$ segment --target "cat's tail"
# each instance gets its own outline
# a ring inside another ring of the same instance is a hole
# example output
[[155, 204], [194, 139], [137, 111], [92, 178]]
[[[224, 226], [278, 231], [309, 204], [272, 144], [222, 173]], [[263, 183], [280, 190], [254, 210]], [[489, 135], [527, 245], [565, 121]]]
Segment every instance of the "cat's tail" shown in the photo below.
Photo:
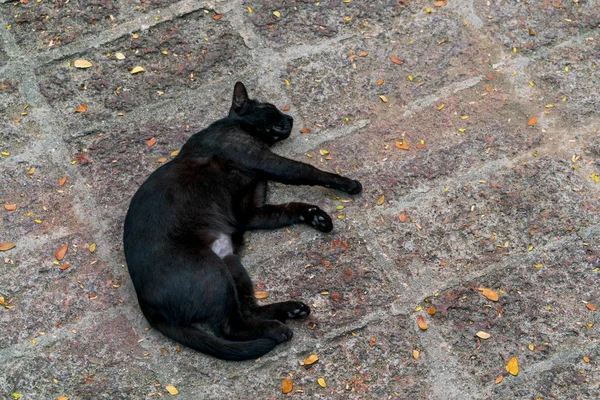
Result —
[[267, 338], [263, 338], [249, 341], [231, 341], [213, 335], [200, 329], [190, 326], [173, 326], [163, 321], [154, 321], [154, 327], [166, 336], [190, 348], [215, 357], [226, 360], [239, 361], [259, 358], [270, 351], [277, 345], [276, 341]]

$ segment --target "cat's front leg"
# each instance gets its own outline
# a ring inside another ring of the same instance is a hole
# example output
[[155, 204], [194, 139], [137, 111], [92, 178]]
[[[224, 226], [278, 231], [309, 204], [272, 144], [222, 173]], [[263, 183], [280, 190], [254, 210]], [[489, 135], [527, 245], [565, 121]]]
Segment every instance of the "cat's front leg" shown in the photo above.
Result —
[[333, 228], [332, 220], [328, 214], [317, 206], [305, 203], [290, 203], [279, 205], [267, 205], [253, 209], [251, 217], [245, 229], [251, 230], [256, 229], [275, 229], [299, 223], [307, 224], [322, 232], [330, 232]]

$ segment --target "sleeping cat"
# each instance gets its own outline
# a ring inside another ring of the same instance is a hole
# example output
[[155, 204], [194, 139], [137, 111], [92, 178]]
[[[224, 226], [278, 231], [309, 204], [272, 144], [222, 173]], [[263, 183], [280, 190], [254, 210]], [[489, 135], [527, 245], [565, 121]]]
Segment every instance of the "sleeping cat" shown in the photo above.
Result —
[[281, 157], [271, 152], [269, 146], [290, 136], [293, 118], [281, 113], [275, 106], [250, 99], [243, 84], [239, 82], [234, 87], [233, 101], [229, 115], [190, 137], [175, 158], [154, 171], [138, 190], [131, 201], [124, 225], [124, 249], [128, 267], [142, 311], [152, 326], [167, 336], [191, 348], [222, 359], [241, 360], [258, 358], [271, 350], [278, 344], [291, 339], [293, 334], [283, 321], [309, 316], [310, 308], [302, 302], [289, 301], [260, 306], [256, 304], [252, 282], [238, 255], [245, 230], [278, 228], [298, 223], [309, 224], [319, 231], [328, 232], [333, 228], [331, 217], [317, 206], [303, 203], [265, 205], [267, 180], [298, 185], [320, 185], [354, 194], [361, 192], [362, 186], [358, 181], [320, 170], [306, 164]]

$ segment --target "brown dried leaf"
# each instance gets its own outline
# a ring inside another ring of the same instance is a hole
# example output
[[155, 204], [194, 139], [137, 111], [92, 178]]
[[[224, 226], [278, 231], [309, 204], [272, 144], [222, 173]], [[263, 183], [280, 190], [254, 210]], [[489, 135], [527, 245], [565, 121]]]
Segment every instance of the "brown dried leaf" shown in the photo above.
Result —
[[290, 393], [293, 389], [293, 385], [292, 381], [289, 378], [285, 378], [282, 383], [282, 392], [285, 394]]
[[167, 158], [166, 157], [162, 157], [158, 159], [157, 162], [159, 163], [163, 163], [167, 161]]
[[34, 174], [36, 169], [34, 168], [36, 167], [32, 167], [27, 171], [28, 175], [32, 175]]
[[482, 339], [487, 339], [491, 337], [492, 336], [488, 333], [484, 331], [478, 331], [476, 334], [476, 336]]
[[377, 85], [382, 85], [384, 83], [384, 79], [380, 79], [377, 81]]
[[70, 399], [66, 396], [61, 396], [57, 397], [57, 400], [68, 400]]
[[288, 105], [287, 105], [282, 108], [280, 109], [283, 111], [289, 111], [291, 107]]
[[379, 206], [383, 205], [383, 204], [385, 200], [385, 195], [383, 195], [377, 200], [376, 204]]
[[407, 216], [403, 213], [401, 213], [398, 217], [399, 221], [403, 223], [406, 222], [407, 218]]
[[437, 311], [436, 309], [432, 307], [428, 307], [426, 310], [428, 314], [433, 316], [434, 315], [435, 315]]
[[300, 129], [300, 133], [310, 133], [311, 131], [311, 129], [309, 128], [305, 128], [301, 130]]
[[261, 291], [257, 291], [259, 292], [255, 292], [254, 295], [256, 299], [264, 299], [269, 297], [269, 293], [267, 292]]
[[4, 208], [8, 211], [12, 211], [16, 210], [17, 206], [16, 204], [4, 204]]
[[586, 303], [586, 307], [590, 310], [592, 311], [596, 311], [596, 307], [592, 304], [590, 303]]
[[531, 36], [535, 36], [535, 31], [531, 28], [529, 28], [529, 35]]
[[538, 117], [534, 117], [530, 119], [527, 124], [529, 126], [533, 126], [537, 123]]
[[67, 269], [71, 266], [69, 263], [66, 263], [60, 266], [60, 270], [64, 270], [63, 271]]
[[419, 328], [423, 330], [427, 330], [428, 329], [428, 325], [423, 315], [419, 315], [417, 321]]
[[155, 137], [151, 137], [147, 142], [147, 146], [150, 147], [151, 147], [156, 143], [156, 139]]
[[498, 301], [499, 297], [497, 293], [494, 291], [490, 289], [481, 287], [477, 289], [481, 292], [481, 294], [490, 300], [495, 302]]
[[439, 0], [441, 1], [436, 1], [433, 3], [434, 7], [442, 7], [446, 5], [447, 1], [445, 0]]
[[496, 384], [500, 384], [503, 380], [503, 376], [501, 374], [495, 381]]
[[67, 177], [65, 175], [59, 182], [59, 186], [63, 186], [66, 182], [67, 181]]
[[398, 65], [402, 65], [403, 63], [403, 61], [402, 61], [396, 57], [394, 56], [393, 55], [390, 59], [390, 61]]
[[69, 244], [66, 244], [56, 251], [55, 256], [58, 261], [60, 261], [63, 259], [67, 252]]
[[213, 19], [218, 21], [219, 20], [222, 18], [222, 14], [217, 14], [213, 16]]
[[318, 361], [319, 359], [318, 355], [312, 354], [307, 357], [307, 358], [303, 360], [302, 365], [311, 365]]
[[6, 251], [11, 249], [15, 247], [16, 245], [16, 244], [8, 242], [0, 242], [0, 251]]
[[76, 59], [78, 60], [75, 60], [73, 65], [77, 68], [83, 69], [88, 68], [92, 66], [92, 63], [86, 60], [80, 59]]
[[358, 53], [359, 58], [360, 57], [364, 57], [368, 55], [368, 52], [363, 51], [363, 52]]
[[81, 105], [75, 110], [75, 112], [80, 113], [85, 112], [87, 110], [87, 106], [85, 103]]

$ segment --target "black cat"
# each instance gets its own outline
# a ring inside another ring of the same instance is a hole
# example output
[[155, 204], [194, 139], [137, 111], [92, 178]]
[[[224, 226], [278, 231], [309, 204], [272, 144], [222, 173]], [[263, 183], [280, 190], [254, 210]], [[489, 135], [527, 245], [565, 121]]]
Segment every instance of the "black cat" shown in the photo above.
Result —
[[252, 283], [237, 254], [242, 244], [244, 231], [254, 229], [271, 229], [304, 222], [325, 233], [333, 229], [331, 218], [317, 206], [301, 203], [265, 205], [267, 180], [299, 185], [320, 185], [355, 194], [362, 190], [361, 183], [335, 174], [324, 172], [309, 165], [281, 157], [271, 152], [268, 146], [291, 135], [293, 117], [280, 113], [275, 106], [249, 99], [244, 84], [237, 82], [234, 89], [233, 102], [229, 115], [190, 137], [176, 157], [153, 172], [134, 195], [125, 220], [124, 231], [124, 249], [128, 267], [142, 311], [152, 326], [167, 336], [191, 348], [222, 359], [241, 360], [257, 358], [272, 350], [277, 344], [292, 339], [293, 332], [283, 323], [286, 319], [303, 318], [309, 315], [310, 307], [300, 302], [290, 301], [261, 306], [256, 305]]

